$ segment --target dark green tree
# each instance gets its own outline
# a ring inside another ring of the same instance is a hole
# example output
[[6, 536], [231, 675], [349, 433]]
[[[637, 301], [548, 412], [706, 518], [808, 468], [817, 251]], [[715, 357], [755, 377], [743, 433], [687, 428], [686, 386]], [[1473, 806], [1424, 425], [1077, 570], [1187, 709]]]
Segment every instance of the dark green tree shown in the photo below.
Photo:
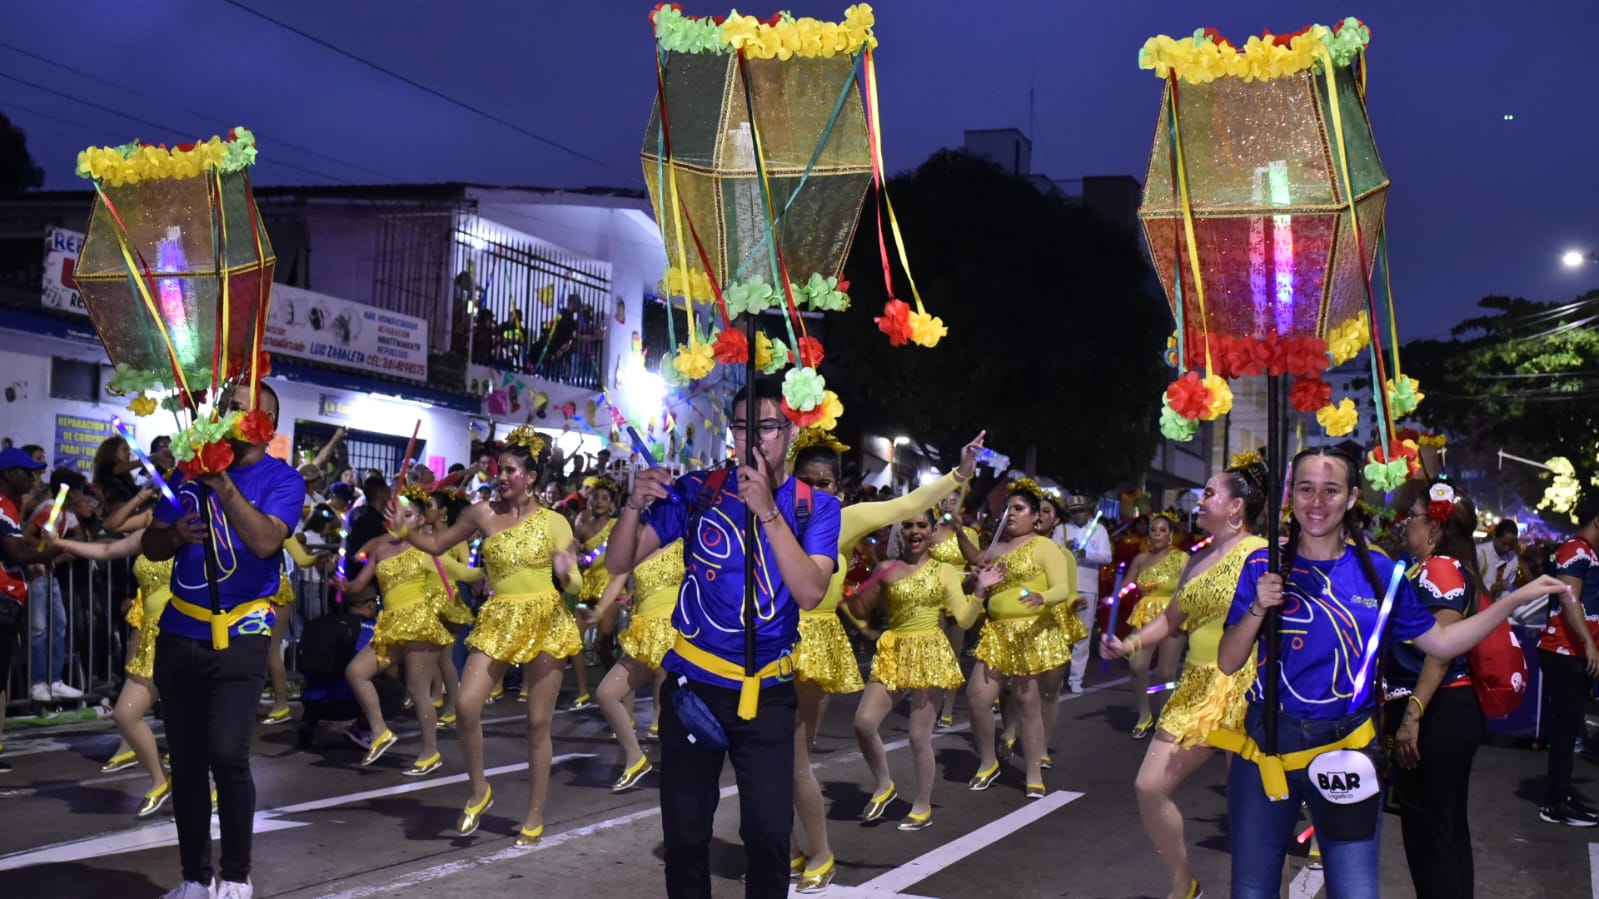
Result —
[[40, 187], [43, 182], [44, 172], [33, 160], [27, 149], [26, 134], [3, 114], [0, 114], [0, 197], [7, 197]]
[[1426, 399], [1415, 415], [1430, 427], [1450, 433], [1450, 469], [1483, 473], [1487, 498], [1508, 490], [1535, 505], [1549, 480], [1547, 473], [1513, 463], [1498, 467], [1499, 450], [1540, 461], [1561, 455], [1571, 460], [1579, 483], [1588, 484], [1599, 469], [1599, 334], [1599, 291], [1591, 291], [1564, 305], [1499, 296], [1484, 297], [1478, 304], [1487, 313], [1465, 320], [1452, 329], [1450, 340], [1415, 341], [1404, 349], [1406, 370], [1421, 380]]
[[[1018, 467], [1029, 448], [1036, 448], [1038, 470], [1080, 490], [1098, 491], [1133, 482], [1146, 470], [1157, 443], [1160, 395], [1171, 375], [1160, 360], [1172, 322], [1134, 234], [965, 152], [944, 150], [889, 183], [917, 282], [929, 312], [942, 318], [950, 332], [936, 348], [890, 348], [874, 321], [887, 299], [871, 198], [846, 267], [854, 308], [831, 327], [829, 345], [830, 379], [849, 409], [846, 419], [900, 429], [936, 447], [947, 462], [979, 428], [987, 428], [989, 445], [1009, 454]], [[909, 285], [894, 259], [894, 287], [899, 298], [911, 302]]]

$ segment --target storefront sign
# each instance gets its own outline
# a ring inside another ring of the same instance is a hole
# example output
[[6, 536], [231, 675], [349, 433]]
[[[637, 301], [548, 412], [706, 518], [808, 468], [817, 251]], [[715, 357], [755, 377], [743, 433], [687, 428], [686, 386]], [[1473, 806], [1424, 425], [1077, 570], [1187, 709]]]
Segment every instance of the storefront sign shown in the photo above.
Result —
[[281, 284], [274, 285], [265, 345], [268, 351], [356, 370], [418, 381], [427, 381], [428, 325], [420, 319]]
[[45, 257], [42, 284], [42, 305], [46, 308], [69, 312], [87, 316], [87, 309], [77, 289], [74, 273], [85, 237], [82, 233], [54, 227], [47, 230], [44, 242]]
[[70, 467], [86, 475], [91, 475], [93, 459], [102, 442], [113, 435], [113, 428], [109, 421], [94, 418], [57, 414], [56, 421], [53, 467]]

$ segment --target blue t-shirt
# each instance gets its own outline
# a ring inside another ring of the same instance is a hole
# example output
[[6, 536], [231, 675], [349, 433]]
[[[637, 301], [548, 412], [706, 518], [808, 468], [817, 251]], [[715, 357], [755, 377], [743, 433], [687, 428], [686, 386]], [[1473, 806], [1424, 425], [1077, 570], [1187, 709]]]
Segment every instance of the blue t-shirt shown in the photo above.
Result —
[[[1411, 570], [1409, 579], [1419, 600], [1431, 612], [1442, 609], [1452, 610], [1464, 616], [1470, 613], [1472, 595], [1475, 591], [1461, 563], [1450, 556], [1433, 555]], [[1383, 674], [1388, 698], [1396, 698], [1408, 695], [1415, 690], [1426, 655], [1410, 641], [1392, 640], [1388, 642]], [[1469, 684], [1469, 663], [1463, 653], [1451, 660], [1441, 687]]]
[[[741, 666], [744, 660], [743, 600], [745, 547], [744, 538], [745, 509], [730, 472], [716, 500], [700, 515], [698, 501], [711, 472], [691, 472], [674, 482], [681, 504], [658, 501], [645, 511], [644, 522], [654, 530], [663, 546], [682, 537], [686, 572], [672, 620], [677, 631], [696, 647]], [[798, 608], [781, 576], [762, 526], [757, 525], [756, 570], [756, 667], [760, 669], [791, 650], [798, 639]], [[835, 558], [841, 522], [840, 505], [834, 496], [812, 491], [810, 513], [801, 527], [795, 512], [796, 479], [791, 477], [775, 491], [776, 506], [808, 555]], [[661, 667], [718, 686], [737, 688], [738, 682], [710, 675], [669, 651]]]
[[[281, 552], [261, 560], [245, 543], [242, 536], [230, 526], [218, 497], [199, 483], [178, 476], [174, 488], [183, 507], [182, 514], [168, 503], [157, 504], [156, 519], [171, 525], [184, 515], [198, 510], [202, 491], [209, 504], [218, 565], [218, 591], [221, 610], [227, 611], [240, 604], [278, 593], [282, 568]], [[241, 494], [256, 509], [289, 525], [297, 521], [305, 498], [305, 479], [293, 468], [270, 455], [249, 466], [230, 468], [229, 475]], [[203, 544], [184, 544], [175, 556], [171, 583], [173, 596], [206, 610], [212, 608]], [[170, 604], [161, 616], [160, 630], [194, 639], [210, 641], [210, 622], [189, 617]], [[229, 630], [232, 635], [262, 634], [270, 632], [274, 617], [270, 609], [243, 618]]]
[[[1349, 708], [1356, 689], [1355, 676], [1360, 667], [1369, 635], [1375, 627], [1383, 595], [1367, 580], [1353, 546], [1348, 546], [1338, 560], [1322, 561], [1297, 558], [1285, 584], [1280, 634], [1281, 682], [1279, 692], [1280, 707], [1285, 714], [1295, 718], [1321, 720], [1338, 719], [1358, 710]], [[1401, 577], [1389, 621], [1391, 638], [1411, 641], [1434, 626], [1435, 619], [1421, 603], [1408, 579]], [[1255, 600], [1257, 581], [1268, 569], [1268, 551], [1264, 547], [1252, 553], [1243, 566], [1227, 621], [1229, 628], [1248, 615]], [[1253, 704], [1261, 702], [1264, 695], [1259, 669], [1264, 666], [1264, 630], [1256, 652], [1257, 675], [1248, 697]], [[1394, 564], [1383, 553], [1371, 550], [1372, 562], [1385, 590]], [[1365, 698], [1368, 705], [1379, 699], [1375, 690]]]

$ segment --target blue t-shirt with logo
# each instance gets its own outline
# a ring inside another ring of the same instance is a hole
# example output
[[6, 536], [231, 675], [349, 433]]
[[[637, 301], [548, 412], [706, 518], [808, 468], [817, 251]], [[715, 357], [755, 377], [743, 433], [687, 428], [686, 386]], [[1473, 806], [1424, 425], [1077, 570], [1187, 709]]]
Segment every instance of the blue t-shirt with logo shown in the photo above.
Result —
[[[644, 521], [654, 530], [663, 546], [682, 537], [686, 572], [673, 618], [674, 628], [696, 647], [741, 666], [744, 660], [744, 540], [745, 506], [739, 499], [732, 471], [715, 497], [700, 498], [711, 472], [699, 471], [682, 476], [673, 485], [682, 503], [657, 501], [645, 512]], [[798, 638], [798, 607], [783, 581], [762, 525], [757, 525], [756, 565], [756, 667], [761, 669], [792, 649]], [[774, 493], [777, 509], [808, 555], [835, 558], [841, 523], [840, 504], [834, 496], [818, 492], [810, 493], [811, 512], [801, 524], [795, 510], [797, 480], [790, 476]], [[719, 686], [737, 688], [738, 682], [708, 674], [670, 651], [661, 662], [664, 669]]]
[[[282, 568], [281, 551], [263, 559], [254, 554], [228, 520], [218, 496], [197, 481], [183, 479], [180, 473], [173, 485], [183, 509], [181, 513], [167, 502], [156, 505], [156, 519], [171, 524], [199, 509], [202, 493], [208, 501], [218, 565], [217, 587], [222, 611], [253, 600], [277, 594]], [[230, 468], [228, 474], [243, 497], [257, 510], [292, 527], [302, 510], [305, 493], [305, 480], [296, 470], [280, 460], [268, 456], [248, 466]], [[175, 556], [171, 584], [173, 596], [208, 611], [212, 606], [203, 544], [184, 544]], [[161, 616], [160, 630], [198, 640], [211, 640], [209, 621], [189, 617], [170, 604]], [[229, 629], [232, 636], [269, 633], [274, 619], [270, 608], [243, 618]]]
[[[1348, 546], [1337, 560], [1324, 561], [1296, 558], [1285, 584], [1280, 633], [1281, 678], [1278, 701], [1284, 714], [1298, 719], [1335, 720], [1358, 710], [1350, 707], [1356, 688], [1355, 679], [1376, 621], [1394, 563], [1378, 550], [1371, 550], [1371, 560], [1382, 582], [1380, 591], [1365, 576], [1353, 546]], [[1389, 638], [1409, 641], [1433, 628], [1436, 620], [1417, 597], [1409, 579], [1401, 577], [1389, 621]], [[1252, 612], [1258, 579], [1268, 571], [1268, 551], [1263, 547], [1250, 555], [1243, 567], [1226, 623], [1230, 628]], [[1259, 671], [1265, 660], [1264, 629], [1256, 651], [1257, 676], [1248, 696], [1252, 703], [1262, 702], [1264, 691]], [[1365, 696], [1365, 705], [1371, 706], [1381, 695], [1374, 689]]]

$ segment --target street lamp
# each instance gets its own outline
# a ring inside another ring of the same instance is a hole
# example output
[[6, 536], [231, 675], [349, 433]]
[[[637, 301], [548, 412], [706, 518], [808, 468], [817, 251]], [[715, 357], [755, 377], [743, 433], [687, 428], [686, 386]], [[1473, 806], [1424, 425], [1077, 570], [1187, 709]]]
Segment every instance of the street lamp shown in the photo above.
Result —
[[1587, 264], [1599, 264], [1599, 253], [1591, 252], [1585, 254], [1579, 250], [1571, 249], [1563, 253], [1561, 257], [1562, 266], [1568, 269], [1575, 269]]

